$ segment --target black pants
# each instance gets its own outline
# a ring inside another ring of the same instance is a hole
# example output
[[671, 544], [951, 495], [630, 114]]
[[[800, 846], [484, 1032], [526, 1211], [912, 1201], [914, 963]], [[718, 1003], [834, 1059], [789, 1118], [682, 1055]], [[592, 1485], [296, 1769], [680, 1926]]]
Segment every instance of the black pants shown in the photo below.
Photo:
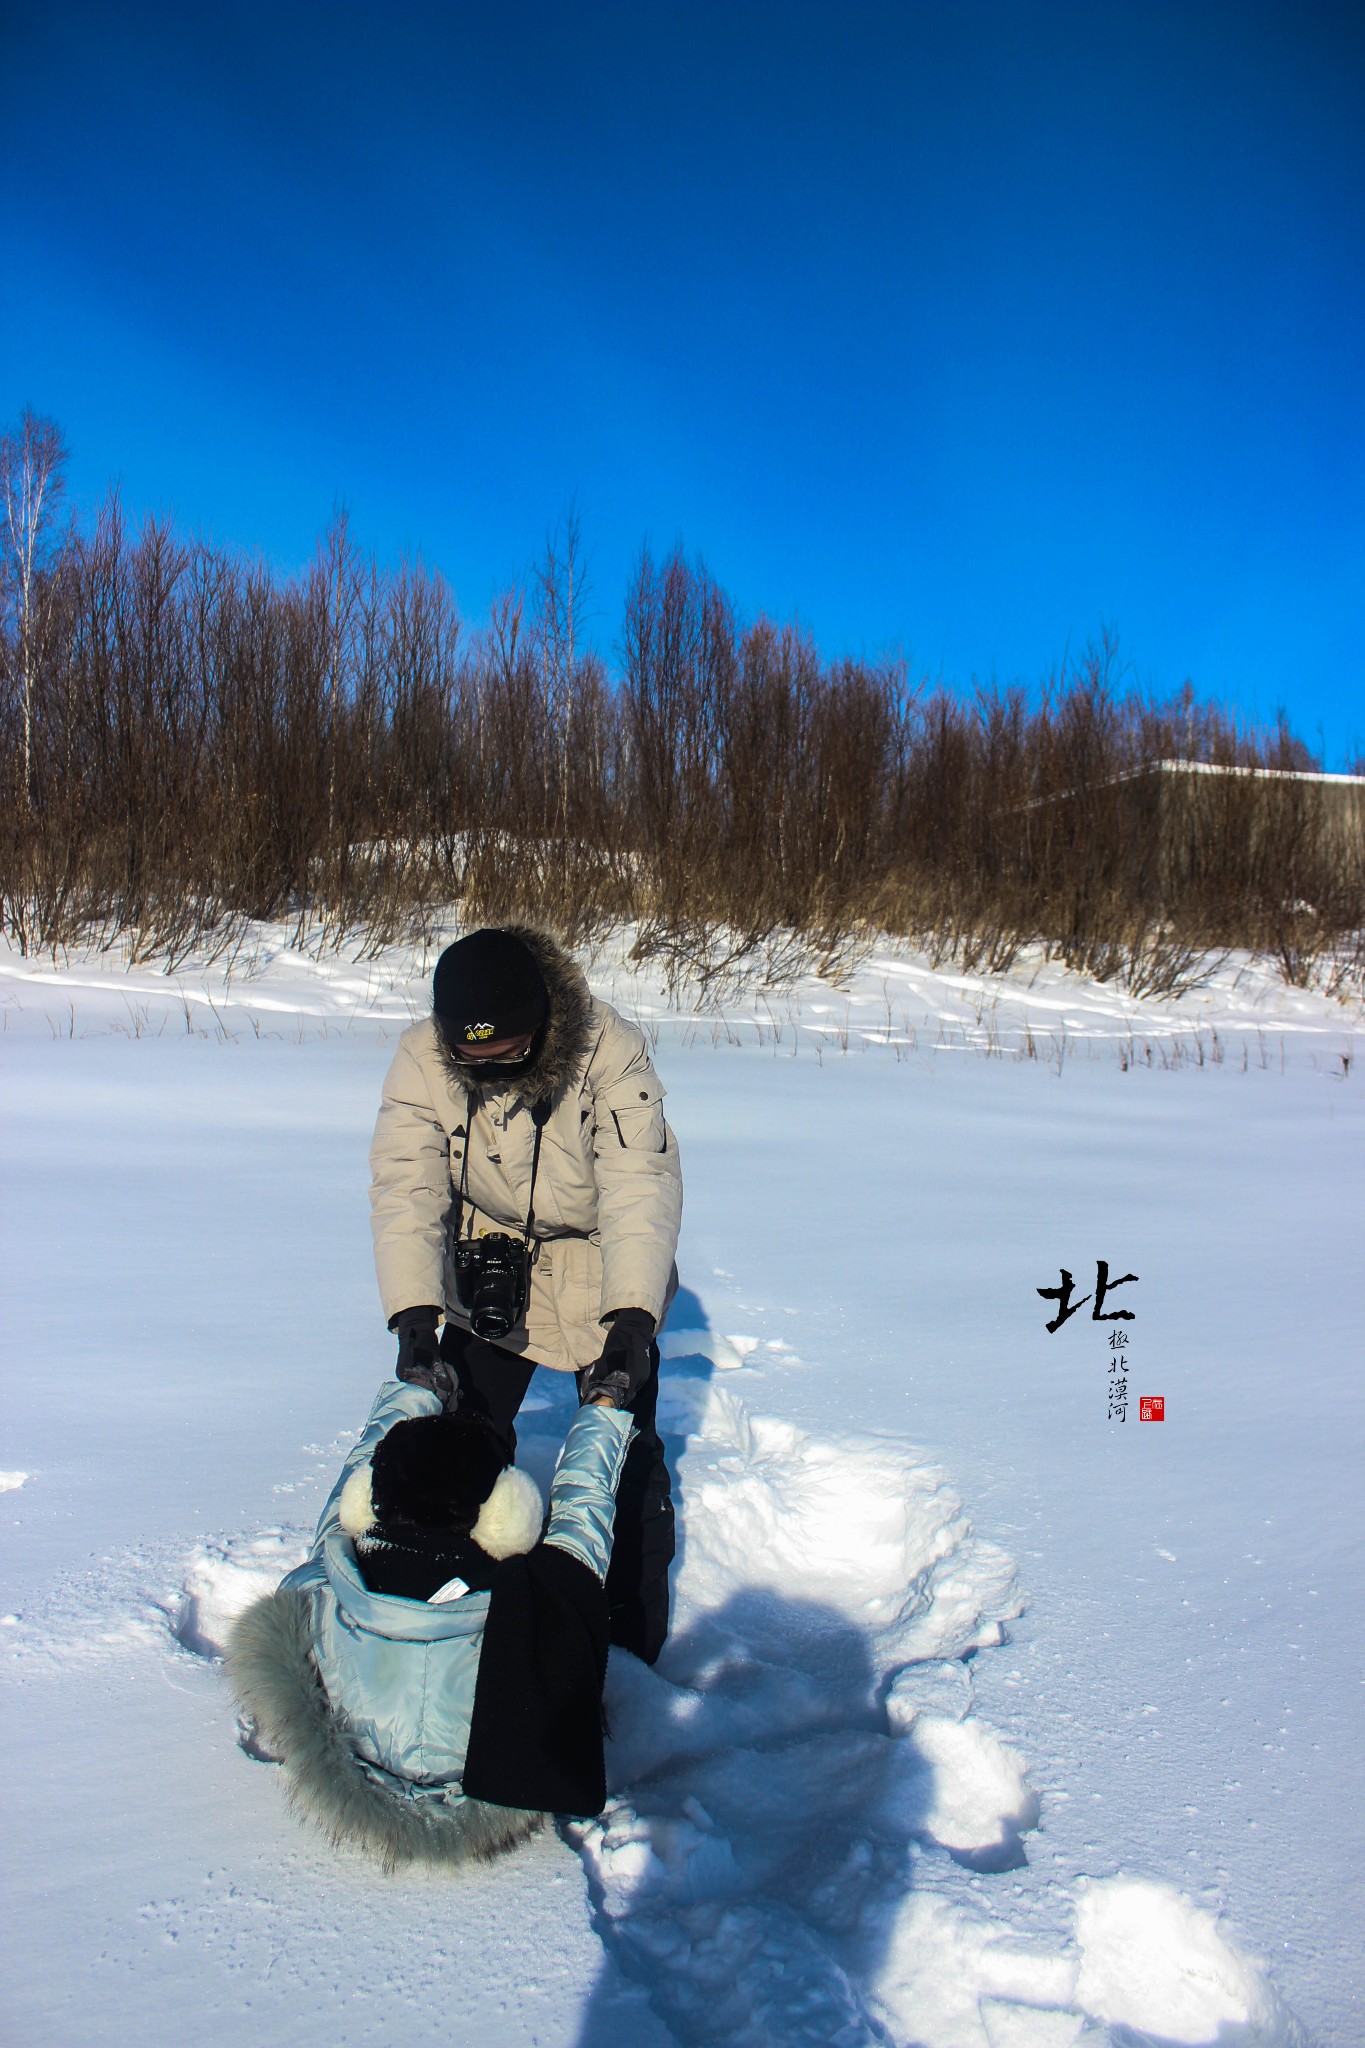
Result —
[[[613, 1550], [606, 1582], [611, 1640], [651, 1664], [656, 1661], [667, 1635], [669, 1615], [668, 1570], [676, 1549], [669, 1473], [655, 1421], [658, 1392], [659, 1351], [651, 1345], [651, 1374], [631, 1405], [635, 1431], [618, 1485]], [[536, 1368], [535, 1362], [513, 1354], [448, 1322], [442, 1332], [441, 1353], [456, 1374], [460, 1410], [485, 1416], [516, 1451], [515, 1419]]]

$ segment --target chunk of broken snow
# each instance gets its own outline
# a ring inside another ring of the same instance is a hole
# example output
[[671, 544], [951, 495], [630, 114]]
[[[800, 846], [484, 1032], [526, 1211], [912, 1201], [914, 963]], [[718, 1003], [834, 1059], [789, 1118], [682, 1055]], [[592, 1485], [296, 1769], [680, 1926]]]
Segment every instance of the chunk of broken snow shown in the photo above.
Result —
[[1092, 2017], [1173, 2043], [1192, 2044], [1223, 2040], [1287, 2043], [1301, 2038], [1259, 1965], [1233, 1948], [1220, 1933], [1214, 1915], [1198, 1908], [1168, 1885], [1139, 1880], [1113, 1879], [1093, 1882], [1076, 1908], [1076, 1934], [1082, 1955], [1074, 2002]]
[[[989, 1729], [973, 1719], [958, 1721], [935, 1711], [918, 1712], [905, 1738], [905, 1758], [914, 1773], [928, 1771], [928, 1784], [917, 1792], [921, 1811], [910, 1809], [912, 1826], [951, 1851], [980, 1852], [1000, 1847], [1038, 1822], [1038, 1800], [1027, 1784], [1024, 1760]], [[907, 1776], [905, 1790], [913, 1798], [916, 1790], [912, 1777]]]
[[744, 1366], [746, 1353], [756, 1347], [756, 1340], [730, 1338], [708, 1329], [663, 1329], [658, 1339], [661, 1356], [667, 1359], [690, 1357], [705, 1357], [717, 1370], [732, 1370]]

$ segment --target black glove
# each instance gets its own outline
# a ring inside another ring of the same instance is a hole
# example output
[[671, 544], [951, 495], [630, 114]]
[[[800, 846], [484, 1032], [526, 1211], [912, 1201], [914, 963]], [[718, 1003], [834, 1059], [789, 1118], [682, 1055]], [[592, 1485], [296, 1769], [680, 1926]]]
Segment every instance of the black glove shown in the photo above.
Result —
[[656, 1325], [653, 1315], [637, 1308], [625, 1308], [614, 1313], [601, 1356], [580, 1377], [580, 1398], [584, 1401], [608, 1394], [617, 1408], [628, 1407], [648, 1380], [653, 1367], [652, 1344]]
[[456, 1389], [453, 1372], [447, 1362], [440, 1356], [437, 1332], [438, 1309], [427, 1305], [404, 1310], [390, 1320], [389, 1327], [398, 1337], [397, 1378], [435, 1392], [447, 1406], [453, 1401]]

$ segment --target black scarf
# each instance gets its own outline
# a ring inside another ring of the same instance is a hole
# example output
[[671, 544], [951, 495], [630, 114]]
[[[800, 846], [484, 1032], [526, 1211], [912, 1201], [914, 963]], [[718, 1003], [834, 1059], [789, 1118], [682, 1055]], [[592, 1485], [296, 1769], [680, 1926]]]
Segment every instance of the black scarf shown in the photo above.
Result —
[[490, 1804], [590, 1818], [600, 1812], [606, 1797], [602, 1715], [602, 1695], [608, 1656], [608, 1609], [605, 1590], [593, 1571], [567, 1552], [541, 1541], [531, 1552], [497, 1564], [476, 1683], [471, 1730], [462, 1782], [465, 1793]]
[[472, 1592], [491, 1592], [473, 1701], [471, 1730], [462, 1782], [465, 1793], [489, 1804], [587, 1818], [599, 1813], [606, 1799], [601, 1700], [608, 1656], [608, 1609], [605, 1591], [595, 1574], [576, 1557], [542, 1541], [526, 1554], [495, 1561], [466, 1535], [389, 1524], [357, 1548], [357, 1564], [370, 1591], [421, 1600], [458, 1575]]

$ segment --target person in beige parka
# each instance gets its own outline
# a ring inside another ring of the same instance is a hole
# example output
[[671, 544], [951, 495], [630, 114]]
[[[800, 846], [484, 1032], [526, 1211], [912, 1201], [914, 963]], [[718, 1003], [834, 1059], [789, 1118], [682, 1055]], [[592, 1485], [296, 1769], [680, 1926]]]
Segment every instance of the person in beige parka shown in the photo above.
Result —
[[549, 934], [515, 926], [471, 933], [443, 952], [433, 978], [433, 1013], [403, 1033], [384, 1085], [371, 1154], [371, 1204], [378, 1282], [384, 1312], [399, 1341], [398, 1376], [437, 1391], [450, 1409], [485, 1416], [514, 1449], [514, 1421], [537, 1365], [578, 1374], [580, 1397], [604, 1396], [631, 1410], [636, 1431], [617, 1495], [616, 1537], [607, 1589], [613, 1640], [653, 1663], [666, 1636], [673, 1519], [668, 1470], [655, 1425], [659, 1354], [655, 1334], [677, 1287], [675, 1256], [683, 1199], [678, 1147], [661, 1107], [664, 1094], [640, 1031], [591, 994], [578, 964]]

